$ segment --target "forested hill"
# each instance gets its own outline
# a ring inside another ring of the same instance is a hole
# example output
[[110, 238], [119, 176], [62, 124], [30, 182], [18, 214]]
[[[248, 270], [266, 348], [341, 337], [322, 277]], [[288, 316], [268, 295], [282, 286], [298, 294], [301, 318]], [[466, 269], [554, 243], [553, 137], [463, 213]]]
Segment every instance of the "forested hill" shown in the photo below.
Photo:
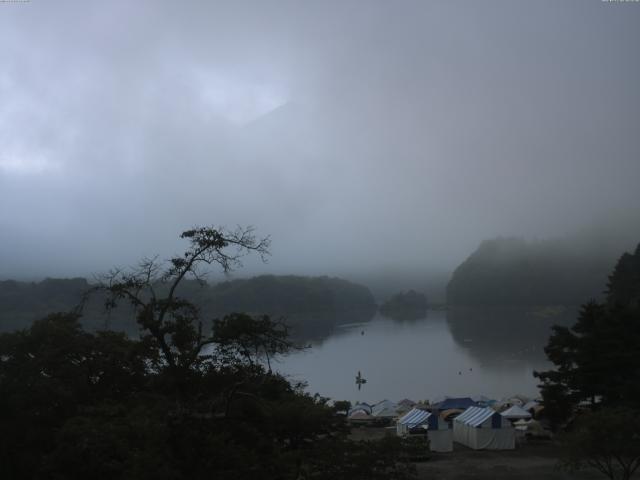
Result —
[[591, 299], [601, 299], [607, 284], [607, 279], [611, 266], [622, 253], [622, 249], [614, 253], [609, 249], [587, 244], [578, 245], [568, 238], [530, 242], [517, 238], [500, 238], [485, 241], [455, 270], [447, 287], [447, 301], [450, 306], [502, 306], [579, 305]]
[[12, 280], [0, 281], [0, 331], [9, 331], [29, 326], [34, 320], [42, 318], [52, 312], [68, 311], [74, 308], [79, 304], [83, 294], [91, 287], [85, 278], [59, 279], [48, 278], [40, 282], [20, 282]]
[[[377, 308], [373, 296], [367, 287], [338, 278], [266, 275], [252, 278], [235, 280], [202, 286], [194, 281], [186, 281], [181, 284], [178, 294], [199, 306], [205, 319], [220, 317], [231, 312], [244, 312], [257, 315], [266, 314], [283, 318], [294, 327], [294, 335], [304, 337], [319, 335], [338, 323], [343, 323], [369, 320]], [[7, 331], [27, 327], [32, 322], [52, 312], [70, 310], [77, 306], [83, 293], [91, 286], [84, 278], [70, 279], [47, 279], [41, 282], [20, 282], [9, 280], [0, 282], [0, 331]], [[132, 312], [124, 304], [107, 318], [102, 311], [102, 300], [95, 297], [85, 308], [83, 322], [89, 328], [100, 328], [106, 325], [118, 330], [137, 331]]]
[[252, 313], [268, 313], [274, 315], [360, 311], [372, 311], [377, 308], [373, 296], [367, 287], [338, 278], [324, 277], [284, 276], [265, 275], [246, 279], [235, 280], [215, 284], [205, 293], [208, 307], [219, 314], [241, 311]]

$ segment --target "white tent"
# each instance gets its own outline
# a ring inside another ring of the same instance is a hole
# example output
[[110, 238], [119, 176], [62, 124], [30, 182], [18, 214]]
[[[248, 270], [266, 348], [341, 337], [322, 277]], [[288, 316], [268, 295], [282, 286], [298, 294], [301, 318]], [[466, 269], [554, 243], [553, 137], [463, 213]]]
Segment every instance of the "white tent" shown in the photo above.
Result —
[[515, 448], [515, 431], [510, 421], [491, 408], [470, 407], [453, 420], [453, 440], [476, 450], [480, 449], [503, 450]]
[[416, 428], [420, 428], [425, 429], [430, 445], [430, 450], [437, 452], [450, 452], [453, 450], [452, 439], [452, 432], [447, 422], [441, 419], [435, 414], [414, 408], [398, 420], [396, 427], [398, 436], [408, 435], [410, 431]]
[[372, 407], [369, 405], [365, 403], [358, 403], [349, 409], [347, 416], [349, 417], [351, 416], [358, 411], [362, 411], [369, 415], [371, 415], [372, 411]]
[[373, 406], [371, 414], [376, 417], [393, 418], [397, 416], [398, 405], [393, 402], [389, 400], [384, 400]]
[[358, 424], [366, 424], [372, 422], [375, 418], [363, 410], [359, 409], [351, 412], [346, 419], [351, 423]]
[[521, 407], [515, 405], [500, 413], [502, 416], [510, 420], [526, 419], [530, 419], [532, 416], [530, 413]]

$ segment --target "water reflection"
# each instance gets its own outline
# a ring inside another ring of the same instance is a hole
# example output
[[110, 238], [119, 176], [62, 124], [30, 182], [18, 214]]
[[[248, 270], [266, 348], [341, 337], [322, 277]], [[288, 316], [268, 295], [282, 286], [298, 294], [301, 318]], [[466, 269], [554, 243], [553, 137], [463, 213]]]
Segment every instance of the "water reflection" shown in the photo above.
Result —
[[475, 308], [455, 307], [447, 311], [447, 320], [453, 339], [458, 345], [466, 350], [482, 365], [493, 365], [505, 362], [530, 362], [541, 364], [546, 362], [545, 349], [553, 324], [568, 325], [575, 323], [576, 313], [575, 309], [560, 307], [550, 307], [538, 309], [526, 309], [509, 307], [487, 308]]
[[369, 310], [352, 310], [354, 311], [336, 312], [321, 312], [315, 313], [293, 314], [288, 315], [282, 318], [290, 327], [290, 333], [293, 340], [299, 343], [311, 343], [315, 345], [319, 345], [328, 338], [338, 335], [344, 332], [343, 325], [365, 324], [372, 320], [376, 315], [375, 311]]
[[[540, 312], [456, 309], [449, 311], [430, 311], [428, 317], [411, 321], [396, 321], [377, 315], [370, 322], [336, 325], [328, 337], [315, 339], [310, 350], [293, 354], [282, 361], [277, 369], [296, 380], [307, 380], [310, 393], [317, 392], [335, 399], [374, 401], [385, 399], [397, 400], [406, 397], [416, 400], [431, 399], [444, 395], [462, 396], [480, 394], [490, 397], [497, 398], [518, 393], [531, 396], [537, 395], [537, 381], [532, 375], [533, 370], [549, 368], [543, 350], [553, 323], [573, 323], [573, 312]], [[359, 370], [368, 381], [361, 391], [356, 390], [355, 377]]]
[[[409, 320], [395, 320], [370, 312], [357, 311], [336, 315], [327, 312], [289, 316], [286, 320], [293, 325], [292, 332], [297, 343], [312, 345], [309, 350], [295, 353], [283, 359], [277, 368], [295, 381], [308, 381], [311, 394], [316, 392], [335, 399], [374, 401], [385, 399], [397, 400], [408, 397], [414, 400], [433, 399], [443, 395], [466, 396], [479, 394], [494, 398], [498, 398], [519, 393], [530, 396], [537, 396], [537, 382], [531, 372], [550, 368], [543, 351], [553, 324], [571, 325], [575, 322], [576, 311], [572, 309], [549, 309], [527, 310], [511, 308], [455, 308], [447, 311], [429, 311], [426, 317]], [[117, 316], [111, 320], [112, 326], [127, 330], [133, 336], [137, 335], [137, 324], [121, 324]], [[355, 378], [359, 370], [368, 382], [358, 391]]]

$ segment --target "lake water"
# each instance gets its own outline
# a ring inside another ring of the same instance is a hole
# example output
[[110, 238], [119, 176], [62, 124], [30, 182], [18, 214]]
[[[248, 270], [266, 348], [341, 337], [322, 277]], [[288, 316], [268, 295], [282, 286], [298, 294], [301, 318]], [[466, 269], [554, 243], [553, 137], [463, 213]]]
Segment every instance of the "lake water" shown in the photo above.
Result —
[[[535, 313], [518, 310], [468, 310], [429, 311], [427, 318], [413, 321], [397, 321], [377, 315], [370, 322], [339, 326], [324, 341], [314, 342], [309, 350], [298, 352], [282, 359], [276, 368], [293, 381], [307, 381], [309, 393], [318, 393], [336, 400], [364, 401], [373, 402], [385, 399], [397, 401], [405, 397], [413, 400], [434, 399], [444, 396], [471, 396], [479, 394], [498, 399], [516, 394], [534, 397], [538, 395], [537, 380], [532, 375], [534, 370], [544, 370], [550, 367], [543, 350], [554, 323], [568, 324], [575, 316], [570, 312]], [[367, 381], [359, 392], [355, 380], [359, 370]]]

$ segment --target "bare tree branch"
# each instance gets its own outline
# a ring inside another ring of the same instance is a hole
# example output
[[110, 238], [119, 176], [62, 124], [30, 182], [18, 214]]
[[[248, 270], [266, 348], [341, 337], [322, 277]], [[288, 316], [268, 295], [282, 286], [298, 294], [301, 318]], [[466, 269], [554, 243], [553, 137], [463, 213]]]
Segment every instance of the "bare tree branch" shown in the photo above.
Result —
[[197, 362], [203, 348], [214, 341], [205, 339], [197, 308], [188, 301], [178, 298], [177, 289], [186, 278], [192, 278], [204, 285], [205, 266], [218, 265], [225, 274], [242, 265], [241, 259], [251, 253], [258, 253], [264, 262], [269, 254], [270, 237], [257, 238], [252, 227], [238, 227], [231, 232], [223, 228], [195, 227], [182, 233], [179, 237], [188, 241], [189, 245], [182, 255], [175, 256], [164, 262], [159, 261], [157, 256], [142, 259], [136, 268], [126, 271], [117, 268], [109, 271], [96, 286], [88, 292], [87, 296], [99, 291], [106, 294], [105, 308], [108, 313], [115, 308], [120, 300], [125, 300], [133, 306], [140, 329], [156, 342], [168, 367], [181, 366], [187, 368]]

